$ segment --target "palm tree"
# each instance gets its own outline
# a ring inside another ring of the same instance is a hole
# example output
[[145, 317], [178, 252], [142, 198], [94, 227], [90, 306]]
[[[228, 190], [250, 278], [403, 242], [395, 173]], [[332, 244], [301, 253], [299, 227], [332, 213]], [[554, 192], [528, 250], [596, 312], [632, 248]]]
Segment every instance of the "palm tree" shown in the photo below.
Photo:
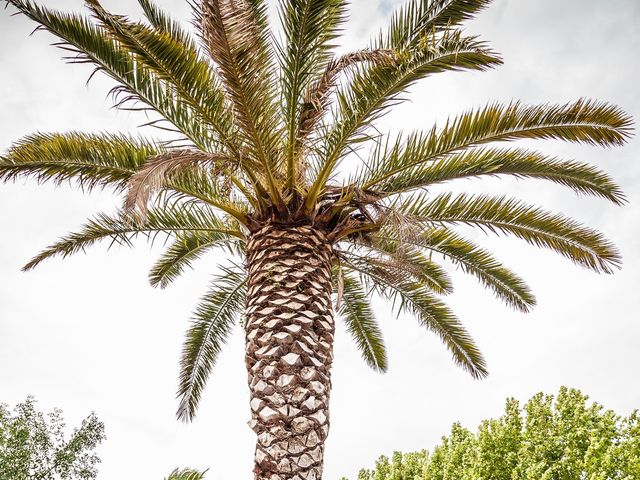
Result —
[[[482, 355], [464, 327], [440, 298], [453, 289], [442, 260], [462, 268], [512, 307], [527, 312], [536, 301], [525, 283], [489, 253], [455, 231], [459, 223], [518, 237], [536, 246], [548, 248], [593, 271], [608, 273], [621, 264], [616, 248], [599, 233], [569, 218], [508, 197], [470, 194], [430, 194], [425, 187], [459, 179], [496, 176], [543, 179], [621, 204], [625, 196], [608, 175], [590, 165], [496, 143], [522, 139], [555, 139], [602, 146], [622, 145], [631, 134], [632, 120], [617, 107], [585, 99], [559, 105], [492, 104], [464, 113], [426, 131], [381, 134], [374, 128], [378, 119], [401, 100], [412, 83], [440, 72], [489, 69], [501, 64], [501, 57], [479, 38], [464, 34], [460, 25], [489, 4], [490, 0], [411, 0], [365, 49], [336, 56], [334, 46], [346, 19], [346, 0], [281, 0], [279, 10], [282, 32], [277, 39], [269, 29], [266, 0], [204, 0], [193, 5], [196, 39], [149, 0], [138, 0], [147, 21], [134, 21], [108, 12], [97, 0], [86, 0], [91, 17], [54, 11], [26, 0], [7, 1], [56, 37], [72, 63], [88, 63], [117, 82], [112, 91], [116, 108], [143, 111], [153, 117], [148, 125], [170, 131], [170, 140], [154, 141], [124, 134], [36, 133], [16, 142], [0, 160], [0, 178], [7, 181], [23, 176], [58, 183], [72, 179], [84, 189], [107, 188], [125, 194], [123, 209], [115, 215], [102, 214], [40, 253], [24, 267], [30, 269], [49, 257], [71, 255], [102, 239], [127, 245], [140, 235], [152, 240], [162, 233], [175, 239], [150, 272], [151, 285], [165, 287], [206, 251], [223, 247], [230, 257], [199, 304], [187, 333], [180, 365], [178, 418], [188, 421], [194, 417], [205, 383], [234, 324], [240, 322], [245, 332], [252, 429], [256, 432], [255, 479], [321, 479], [324, 443], [329, 429], [329, 402], [335, 309], [370, 367], [384, 372], [388, 364], [382, 337], [369, 302], [371, 292], [390, 300], [398, 312], [408, 312], [443, 340], [456, 362], [476, 378], [488, 374]], [[365, 159], [355, 171], [342, 166], [346, 157], [358, 148]]]

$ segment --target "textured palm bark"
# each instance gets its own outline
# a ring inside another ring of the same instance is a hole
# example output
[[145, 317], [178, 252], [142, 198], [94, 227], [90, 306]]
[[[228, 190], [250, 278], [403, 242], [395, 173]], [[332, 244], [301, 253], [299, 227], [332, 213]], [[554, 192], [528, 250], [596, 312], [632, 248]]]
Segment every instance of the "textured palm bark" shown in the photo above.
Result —
[[334, 325], [331, 298], [332, 284], [331, 280], [332, 246], [321, 231], [309, 226], [280, 226], [269, 224], [253, 234], [247, 243], [248, 281], [246, 320], [246, 363], [249, 375], [252, 418], [249, 424], [257, 435], [254, 472], [256, 480], [320, 480], [322, 475], [324, 443], [329, 430], [329, 415], [330, 371], [333, 354]]

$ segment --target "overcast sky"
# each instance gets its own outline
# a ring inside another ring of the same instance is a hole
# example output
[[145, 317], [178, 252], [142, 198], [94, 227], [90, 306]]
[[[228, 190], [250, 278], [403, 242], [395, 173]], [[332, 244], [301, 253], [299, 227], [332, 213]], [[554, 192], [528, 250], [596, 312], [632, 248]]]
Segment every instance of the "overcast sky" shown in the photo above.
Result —
[[[164, 292], [148, 286], [147, 270], [163, 248], [139, 242], [135, 250], [99, 247], [65, 260], [55, 259], [26, 274], [19, 269], [35, 253], [97, 212], [115, 210], [120, 200], [107, 192], [85, 195], [73, 188], [21, 182], [0, 187], [0, 402], [15, 404], [33, 393], [43, 409], [62, 407], [70, 424], [76, 424], [93, 409], [106, 424], [108, 439], [100, 448], [100, 479], [161, 478], [178, 465], [210, 469], [209, 479], [250, 479], [255, 435], [246, 424], [249, 412], [241, 330], [237, 328], [209, 381], [197, 419], [188, 426], [174, 419], [179, 350], [190, 312], [215, 270], [216, 254], [209, 255]], [[371, 465], [380, 454], [431, 448], [456, 420], [473, 429], [483, 418], [500, 415], [506, 396], [525, 400], [537, 391], [554, 392], [562, 385], [580, 388], [595, 400], [624, 415], [640, 405], [640, 294], [640, 141], [637, 136], [625, 147], [612, 150], [548, 142], [534, 144], [543, 151], [596, 164], [612, 174], [626, 191], [630, 204], [620, 208], [601, 200], [581, 198], [558, 187], [534, 181], [470, 181], [457, 186], [468, 190], [508, 193], [572, 215], [601, 230], [621, 248], [625, 267], [614, 275], [599, 276], [553, 254], [504, 238], [475, 237], [524, 277], [537, 295], [538, 305], [529, 315], [511, 311], [471, 279], [453, 271], [456, 289], [449, 301], [484, 351], [490, 370], [489, 379], [476, 382], [455, 366], [441, 343], [410, 318], [395, 318], [386, 305], [375, 303], [390, 354], [390, 371], [385, 375], [374, 374], [365, 366], [341, 325], [336, 337], [330, 438], [327, 443], [325, 478], [354, 477], [359, 468]], [[383, 120], [383, 129], [429, 128], [433, 121], [489, 101], [519, 98], [527, 102], [563, 102], [586, 96], [613, 102], [640, 119], [640, 61], [640, 3], [636, 0], [496, 0], [493, 6], [467, 25], [504, 55], [505, 65], [490, 73], [451, 73], [429, 79], [412, 89], [411, 101]], [[145, 120], [137, 115], [114, 111], [106, 95], [112, 83], [97, 77], [86, 87], [89, 67], [64, 65], [48, 34], [29, 35], [35, 24], [0, 10], [0, 152], [22, 136], [37, 131], [132, 131]], [[355, 0], [344, 49], [361, 48], [401, 1]], [[160, 3], [181, 19], [190, 19], [185, 0], [164, 0]], [[139, 15], [132, 0], [104, 1], [117, 12]], [[82, 8], [80, 0], [46, 1], [47, 5], [76, 10]]]

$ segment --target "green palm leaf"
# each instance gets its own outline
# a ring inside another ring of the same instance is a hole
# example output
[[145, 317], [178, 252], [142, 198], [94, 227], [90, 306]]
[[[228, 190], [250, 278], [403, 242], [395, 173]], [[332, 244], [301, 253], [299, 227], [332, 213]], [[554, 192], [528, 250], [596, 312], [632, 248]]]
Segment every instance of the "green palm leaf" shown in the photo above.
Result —
[[13, 180], [19, 177], [33, 177], [39, 182], [51, 181], [57, 184], [74, 179], [85, 190], [89, 191], [95, 188], [113, 187], [117, 190], [123, 190], [132, 175], [151, 157], [165, 150], [161, 145], [130, 136], [113, 134], [87, 134], [76, 132], [70, 132], [62, 134], [53, 134], [37, 133], [26, 137], [14, 144], [5, 155], [0, 157], [0, 180]]
[[352, 337], [364, 360], [371, 368], [377, 371], [384, 372], [388, 369], [386, 350], [381, 332], [368, 299], [367, 293], [363, 288], [357, 277], [348, 273], [343, 273], [343, 283], [341, 303], [338, 313], [345, 323], [348, 332]]
[[[622, 145], [629, 137], [632, 130], [632, 119], [619, 108], [605, 103], [584, 99], [580, 99], [574, 102], [558, 105], [524, 105], [520, 102], [512, 102], [506, 105], [494, 103], [477, 110], [471, 110], [447, 121], [444, 127], [440, 130], [435, 126], [415, 144], [422, 150], [420, 161], [435, 158], [473, 146], [499, 141], [506, 141], [520, 139], [554, 139], [594, 145], [609, 146]], [[408, 157], [408, 164], [414, 164], [417, 157], [412, 152]]]
[[184, 45], [191, 50], [197, 50], [197, 44], [190, 34], [182, 28], [178, 22], [170, 17], [167, 13], [163, 11], [151, 0], [137, 0], [142, 9], [146, 18], [157, 31], [165, 33], [177, 42]]
[[407, 48], [418, 42], [426, 34], [433, 31], [440, 31], [450, 29], [459, 25], [464, 21], [472, 18], [480, 11], [490, 4], [492, 0], [412, 0], [395, 13], [386, 32], [381, 34], [375, 46], [379, 48]]
[[213, 281], [210, 289], [202, 299], [195, 312], [193, 321], [187, 332], [180, 363], [179, 387], [177, 395], [180, 401], [177, 413], [178, 418], [184, 421], [189, 421], [193, 419], [203, 390], [209, 375], [216, 361], [217, 357], [245, 303], [246, 287], [246, 273], [238, 267], [232, 268], [223, 268], [221, 274], [216, 276]]
[[121, 215], [112, 216], [105, 214], [99, 214], [82, 227], [80, 231], [69, 234], [44, 250], [25, 265], [22, 270], [30, 270], [48, 258], [59, 255], [64, 258], [81, 251], [99, 241], [110, 238], [112, 244], [131, 246], [135, 238], [142, 237], [152, 241], [159, 235], [169, 236], [188, 232], [206, 234], [216, 234], [230, 238], [243, 239], [243, 233], [227, 225], [222, 228], [223, 224], [212, 212], [202, 208], [192, 208], [179, 207], [149, 210], [148, 214], [144, 223], [140, 224], [130, 221], [128, 217]]
[[367, 190], [372, 189], [387, 194], [400, 193], [443, 182], [474, 177], [509, 175], [519, 178], [535, 178], [547, 180], [570, 188], [579, 193], [599, 196], [618, 204], [625, 202], [624, 196], [619, 186], [605, 173], [590, 165], [574, 161], [564, 161], [552, 156], [529, 150], [482, 147], [443, 156], [434, 156], [430, 150], [428, 137], [412, 134], [404, 142], [399, 138], [391, 144], [381, 144], [372, 152], [371, 159], [349, 182], [358, 185]]
[[579, 264], [599, 272], [610, 273], [614, 267], [619, 268], [621, 259], [615, 247], [598, 232], [583, 226], [576, 221], [559, 214], [555, 214], [513, 199], [480, 195], [476, 196], [463, 194], [455, 196], [451, 194], [442, 194], [430, 199], [424, 198], [418, 194], [397, 209], [415, 219], [435, 224], [462, 223], [480, 227], [490, 232], [502, 232], [514, 235], [536, 246], [549, 248]]
[[[39, 24], [45, 29], [64, 41], [57, 46], [73, 54], [67, 59], [72, 63], [90, 63], [96, 66], [95, 72], [102, 71], [120, 84], [112, 90], [118, 108], [147, 111], [150, 109], [160, 114], [161, 118], [149, 123], [160, 127], [159, 121], [166, 120], [176, 127], [169, 130], [181, 133], [197, 146], [204, 149], [215, 147], [215, 134], [201, 122], [194, 121], [198, 116], [187, 103], [174, 95], [171, 87], [160, 79], [144, 63], [136, 61], [129, 51], [116, 41], [103, 34], [101, 30], [84, 17], [78, 15], [59, 12], [36, 5], [28, 0], [8, 0], [18, 10]], [[142, 103], [142, 108], [135, 105]]]
[[[451, 293], [453, 289], [450, 277], [442, 267], [428, 258], [421, 252], [399, 241], [386, 240], [385, 242], [379, 241], [372, 245], [368, 245], [368, 249], [374, 252], [367, 251], [359, 254], [350, 251], [340, 252], [344, 256], [352, 262], [365, 264], [374, 271], [381, 271], [392, 272], [400, 278], [411, 276], [415, 281], [422, 283], [434, 292], [442, 295]], [[376, 251], [382, 253], [376, 255]]]
[[285, 121], [287, 138], [286, 145], [287, 171], [288, 185], [292, 187], [297, 175], [295, 171], [295, 153], [298, 137], [299, 119], [303, 105], [303, 95], [314, 78], [318, 76], [329, 60], [333, 40], [337, 37], [339, 25], [344, 22], [346, 2], [342, 0], [286, 0], [280, 3], [280, 16], [285, 38], [284, 45], [278, 50], [282, 51], [280, 62], [283, 116]]
[[473, 275], [486, 287], [493, 291], [496, 296], [512, 307], [525, 312], [535, 305], [535, 298], [524, 281], [494, 258], [488, 251], [482, 249], [466, 239], [446, 228], [438, 227], [428, 229], [417, 235], [405, 235], [405, 231], [399, 232], [390, 227], [386, 227], [374, 236], [374, 244], [392, 242], [398, 242], [400, 238], [406, 243], [443, 255], [446, 259], [458, 266], [466, 273]]
[[[165, 146], [144, 140], [123, 135], [107, 134], [86, 134], [75, 132], [61, 134], [35, 134], [27, 137], [16, 143], [5, 156], [0, 157], [0, 180], [13, 180], [22, 176], [30, 176], [41, 182], [51, 181], [55, 183], [74, 180], [84, 189], [112, 187], [118, 192], [127, 188], [132, 178], [143, 169], [149, 160], [176, 150], [168, 150]], [[188, 201], [200, 201], [215, 207], [244, 222], [246, 221], [246, 205], [243, 199], [232, 198], [222, 191], [219, 175], [209, 170], [199, 170], [181, 172], [171, 176], [170, 180], [161, 185], [161, 190], [171, 198], [180, 197]], [[202, 152], [198, 156], [207, 159], [211, 156]]]
[[481, 353], [469, 334], [452, 312], [445, 304], [431, 294], [425, 286], [419, 282], [406, 281], [391, 273], [357, 266], [347, 262], [348, 266], [362, 275], [364, 281], [382, 296], [392, 302], [397, 312], [406, 312], [417, 318], [420, 324], [424, 326], [440, 337], [451, 353], [455, 362], [475, 378], [481, 378], [487, 375], [486, 365]]
[[176, 469], [164, 480], [203, 480], [206, 473], [206, 470], [202, 472], [187, 468], [183, 469]]
[[87, 0], [87, 4], [111, 37], [129, 51], [135, 54], [136, 59], [152, 70], [156, 75], [170, 86], [172, 92], [178, 96], [196, 112], [197, 116], [193, 121], [204, 121], [216, 131], [218, 141], [234, 155], [238, 155], [239, 151], [229, 106], [226, 102], [220, 83], [209, 63], [200, 57], [194, 45], [176, 40], [171, 34], [151, 29], [141, 24], [128, 21], [125, 17], [113, 15], [105, 10], [98, 0]]
[[406, 53], [398, 65], [390, 66], [374, 65], [357, 69], [348, 85], [337, 92], [338, 116], [322, 141], [320, 160], [316, 168], [317, 172], [313, 183], [308, 192], [306, 204], [309, 208], [320, 194], [339, 161], [347, 151], [347, 145], [367, 139], [361, 134], [391, 106], [396, 104], [399, 95], [415, 82], [429, 75], [445, 71], [470, 70], [485, 70], [501, 63], [500, 58], [483, 43], [474, 38], [462, 37], [460, 32], [452, 32], [440, 37], [425, 39], [418, 49]]
[[222, 222], [220, 225], [210, 225], [217, 230], [180, 232], [176, 234], [176, 239], [157, 261], [151, 269], [149, 275], [150, 285], [164, 288], [176, 279], [188, 267], [205, 253], [210, 250], [220, 246], [226, 248], [230, 253], [243, 254], [243, 243], [238, 237], [228, 234], [225, 229], [230, 227]]

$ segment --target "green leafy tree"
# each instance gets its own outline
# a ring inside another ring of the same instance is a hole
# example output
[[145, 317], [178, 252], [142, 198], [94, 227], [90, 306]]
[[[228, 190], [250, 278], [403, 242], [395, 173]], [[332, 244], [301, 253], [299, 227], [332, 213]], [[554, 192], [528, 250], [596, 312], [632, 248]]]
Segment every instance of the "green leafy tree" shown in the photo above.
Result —
[[[347, 0], [280, 0], [281, 37], [271, 34], [266, 0], [205, 0], [193, 2], [195, 37], [149, 0], [138, 0], [146, 20], [138, 21], [107, 11], [98, 0], [85, 0], [90, 15], [60, 12], [25, 0], [5, 0], [56, 37], [70, 62], [90, 64], [116, 82], [112, 94], [118, 109], [141, 110], [151, 117], [147, 125], [163, 129], [162, 141], [124, 134], [71, 132], [32, 134], [15, 143], [0, 160], [0, 180], [30, 177], [40, 182], [76, 181], [84, 190], [106, 188], [125, 193], [123, 212], [98, 215], [80, 229], [50, 246], [26, 265], [28, 270], [51, 256], [70, 256], [101, 240], [130, 245], [135, 237], [169, 236], [174, 240], [150, 272], [151, 285], [167, 286], [206, 251], [221, 247], [242, 260], [225, 265], [197, 308], [184, 345], [178, 391], [178, 418], [192, 420], [214, 363], [236, 321], [243, 320], [251, 402], [251, 426], [256, 433], [255, 479], [321, 478], [324, 446], [328, 432], [330, 382], [336, 311], [371, 368], [385, 372], [387, 360], [383, 339], [369, 302], [371, 293], [389, 300], [398, 312], [408, 312], [444, 342], [456, 362], [477, 379], [487, 374], [486, 364], [472, 337], [441, 298], [454, 288], [444, 265], [454, 265], [472, 275], [508, 305], [527, 312], [536, 302], [525, 282], [486, 250], [456, 232], [456, 225], [468, 225], [493, 234], [511, 234], [537, 247], [550, 249], [593, 271], [610, 273], [621, 264], [616, 249], [604, 236], [572, 219], [505, 196], [429, 193], [428, 186], [463, 179], [497, 176], [544, 180], [621, 205], [625, 196], [609, 175], [590, 165], [506, 144], [513, 140], [553, 139], [605, 147], [622, 145], [631, 134], [632, 119], [617, 107], [585, 98], [558, 105], [525, 105], [520, 102], [494, 103], [455, 116], [424, 131], [379, 133], [377, 120], [406, 97], [410, 85], [441, 72], [489, 70], [503, 62], [484, 40], [467, 34], [461, 26], [489, 4], [490, 0], [410, 0], [365, 48], [340, 55], [334, 49], [347, 17]], [[364, 161], [352, 172], [342, 167], [345, 159], [358, 148]]]
[[93, 413], [83, 420], [80, 427], [75, 429], [68, 439], [65, 433], [65, 425], [61, 410], [57, 409], [46, 415], [36, 410], [34, 397], [28, 397], [26, 401], [17, 405], [12, 414], [6, 405], [0, 404], [0, 480], [51, 480], [64, 479], [87, 480], [96, 478], [97, 472], [96, 465], [101, 461], [93, 451], [105, 439], [104, 426]]
[[577, 390], [563, 387], [556, 397], [539, 393], [529, 400], [522, 409], [516, 399], [507, 399], [503, 417], [482, 421], [475, 434], [457, 424], [453, 425], [451, 432], [430, 454], [425, 450], [406, 454], [395, 452], [390, 460], [384, 456], [380, 457], [373, 470], [361, 470], [357, 480], [574, 480], [578, 479], [601, 480], [631, 480], [640, 478], [640, 418], [636, 410], [627, 417], [622, 417], [596, 403], [588, 403], [588, 397]]

